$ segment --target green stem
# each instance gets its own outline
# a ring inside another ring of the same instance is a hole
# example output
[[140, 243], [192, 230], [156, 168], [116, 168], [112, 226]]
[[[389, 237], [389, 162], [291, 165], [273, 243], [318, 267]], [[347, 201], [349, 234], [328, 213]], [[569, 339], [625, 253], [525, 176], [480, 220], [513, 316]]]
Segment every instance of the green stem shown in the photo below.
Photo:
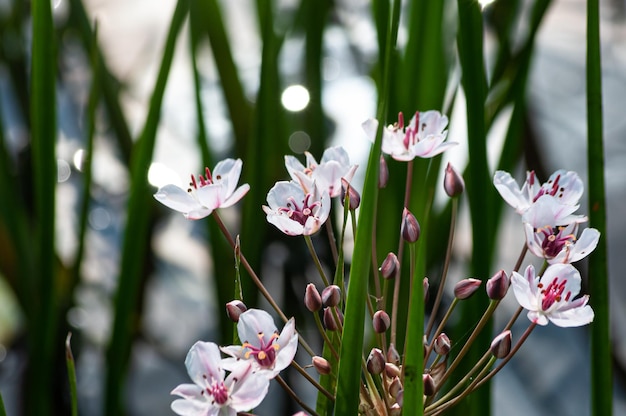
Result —
[[330, 285], [329, 281], [324, 271], [320, 260], [316, 252], [311, 239], [310, 235], [304, 235], [305, 242], [316, 267], [326, 288]]

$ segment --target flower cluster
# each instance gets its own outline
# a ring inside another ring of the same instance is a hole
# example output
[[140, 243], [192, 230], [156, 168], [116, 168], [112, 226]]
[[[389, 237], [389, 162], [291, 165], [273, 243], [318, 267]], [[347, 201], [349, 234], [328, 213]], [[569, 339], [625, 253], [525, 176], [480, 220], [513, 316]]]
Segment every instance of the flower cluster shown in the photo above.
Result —
[[[368, 276], [372, 290], [367, 299], [372, 335], [369, 341], [377, 344], [367, 356], [354, 357], [365, 363], [358, 386], [359, 407], [354, 413], [398, 415], [405, 411], [406, 399], [416, 392], [404, 376], [409, 357], [419, 353], [422, 373], [417, 397], [424, 397], [422, 410], [427, 414], [439, 414], [471, 393], [499, 371], [513, 356], [536, 325], [554, 324], [563, 328], [589, 324], [595, 318], [587, 295], [580, 296], [581, 275], [571, 264], [587, 256], [597, 245], [601, 233], [588, 227], [578, 236], [579, 228], [587, 219], [577, 213], [583, 192], [582, 182], [576, 173], [558, 170], [544, 183], [538, 182], [534, 172], [529, 172], [521, 189], [508, 172], [495, 172], [493, 184], [504, 199], [521, 215], [526, 244], [518, 265], [508, 273], [502, 269], [488, 279], [469, 277], [461, 279], [454, 285], [453, 299], [445, 313], [439, 313], [449, 267], [443, 267], [435, 300], [426, 323], [420, 311], [418, 322], [408, 322], [414, 315], [398, 308], [399, 298], [409, 299], [409, 293], [401, 293], [400, 281], [409, 278], [411, 301], [424, 308], [430, 295], [429, 279], [415, 274], [415, 246], [421, 235], [420, 222], [407, 206], [401, 212], [384, 214], [398, 216], [400, 247], [386, 255], [379, 269]], [[302, 301], [318, 327], [324, 347], [322, 353], [316, 353], [297, 332], [294, 319], [286, 318], [248, 262], [242, 262], [255, 284], [286, 323], [280, 334], [268, 312], [247, 308], [240, 298], [225, 305], [228, 315], [236, 323], [240, 344], [220, 347], [210, 342], [198, 342], [191, 348], [185, 362], [193, 384], [182, 384], [171, 392], [181, 397], [172, 403], [172, 409], [180, 415], [230, 415], [251, 410], [261, 402], [267, 393], [270, 381], [291, 364], [319, 391], [318, 412], [327, 398], [331, 404], [342, 400], [335, 390], [341, 369], [339, 359], [344, 348], [361, 352], [362, 346], [343, 336], [347, 286], [343, 273], [343, 241], [349, 214], [358, 232], [356, 210], [362, 198], [350, 183], [357, 168], [342, 147], [332, 147], [325, 151], [319, 163], [308, 151], [303, 165], [295, 156], [285, 156], [285, 166], [290, 179], [277, 182], [267, 193], [267, 205], [262, 207], [268, 222], [288, 236], [304, 236], [323, 284], [307, 283]], [[203, 176], [193, 177], [187, 192], [171, 184], [159, 189], [154, 198], [192, 220], [214, 214], [216, 208], [231, 206], [248, 192], [249, 185], [237, 186], [242, 167], [241, 160], [226, 159]], [[415, 112], [407, 126], [401, 112], [395, 124], [382, 128], [382, 152], [397, 161], [412, 163], [415, 157], [433, 158], [457, 144], [446, 141], [448, 118], [436, 111]], [[532, 323], [514, 345], [511, 327], [518, 315], [485, 347], [488, 353], [459, 383], [451, 387], [445, 382], [508, 292], [511, 286], [515, 298]], [[452, 363], [449, 358], [453, 343], [444, 331], [454, 308], [479, 290], [483, 285], [490, 301], [479, 323], [474, 327]], [[329, 240], [337, 268], [332, 283], [325, 275], [324, 267], [310, 239], [326, 223], [331, 223], [331, 198], [339, 197], [345, 206], [340, 239], [336, 242], [329, 225]], [[449, 163], [443, 173], [443, 189], [450, 199], [453, 225], [459, 197], [465, 190], [463, 178]], [[404, 331], [408, 340], [410, 328], [423, 328], [423, 347], [399, 353], [396, 344], [398, 331]], [[520, 274], [519, 269], [527, 250], [545, 260], [543, 269], [537, 273], [531, 264]], [[310, 365], [302, 367], [294, 361], [299, 342], [311, 357]], [[375, 141], [379, 122], [370, 118], [362, 126], [370, 140]], [[390, 178], [383, 156], [377, 185], [382, 188]], [[287, 392], [308, 412], [315, 413], [279, 378]], [[410, 268], [403, 270], [403, 245], [410, 247]], [[319, 373], [319, 381], [307, 373], [305, 368], [313, 368]], [[244, 258], [239, 246], [233, 245], [237, 258]], [[398, 320], [407, 320], [406, 328], [397, 328]], [[445, 316], [441, 322], [434, 322], [437, 316]], [[413, 188], [407, 182], [406, 193]]]

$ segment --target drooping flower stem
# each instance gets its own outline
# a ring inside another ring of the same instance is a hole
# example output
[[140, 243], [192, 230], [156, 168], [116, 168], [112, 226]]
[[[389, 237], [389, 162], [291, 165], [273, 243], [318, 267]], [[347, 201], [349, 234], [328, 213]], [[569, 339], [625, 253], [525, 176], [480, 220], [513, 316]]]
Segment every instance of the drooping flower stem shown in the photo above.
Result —
[[452, 301], [440, 323], [434, 333], [429, 344], [427, 351], [425, 355], [425, 361], [427, 361], [433, 349], [434, 345], [434, 340], [442, 333], [443, 329], [447, 323], [452, 313], [459, 301], [459, 299], [455, 297]]
[[338, 353], [334, 347], [333, 344], [325, 330], [322, 323], [318, 312], [313, 312], [314, 319], [317, 327], [320, 333], [323, 338], [325, 343], [329, 348], [331, 352], [336, 359], [340, 358], [339, 357]]
[[[451, 215], [449, 235], [443, 269], [437, 293], [425, 333], [428, 338], [435, 321], [435, 319], [438, 314], [438, 310], [442, 298], [450, 262], [455, 230], [456, 219], [458, 207], [458, 198], [452, 198], [451, 205]], [[433, 340], [438, 334], [439, 333], [434, 333]]]
[[315, 411], [308, 406], [302, 400], [289, 386], [282, 378], [279, 374], [275, 378], [278, 383], [289, 396], [299, 405], [307, 412], [313, 416], [320, 416]]
[[[399, 273], [394, 281], [391, 320], [391, 343], [396, 344], [397, 326], [397, 319], [398, 321], [397, 312], [399, 303], [400, 289], [400, 275]], [[405, 193], [403, 207], [409, 207], [410, 195], [412, 183], [414, 161], [412, 160], [407, 163], [407, 173], [405, 185]], [[400, 265], [402, 264], [404, 241], [401, 234], [399, 238], [397, 257]]]
[[304, 235], [304, 237], [307, 247], [308, 248], [314, 263], [320, 275], [326, 288], [330, 285], [328, 278], [327, 278], [320, 261], [315, 250], [310, 235]]

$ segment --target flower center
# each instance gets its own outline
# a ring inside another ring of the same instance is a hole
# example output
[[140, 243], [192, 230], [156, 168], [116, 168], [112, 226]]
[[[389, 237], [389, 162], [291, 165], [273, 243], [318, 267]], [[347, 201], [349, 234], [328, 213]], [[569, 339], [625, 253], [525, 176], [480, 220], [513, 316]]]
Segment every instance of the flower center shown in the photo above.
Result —
[[228, 389], [225, 385], [223, 381], [216, 381], [211, 384], [208, 383], [208, 377], [204, 374], [203, 377], [206, 381], [207, 385], [202, 392], [203, 395], [206, 390], [207, 394], [213, 398], [212, 403], [220, 405], [224, 405], [228, 400]]
[[257, 334], [259, 341], [259, 347], [255, 346], [246, 341], [242, 346], [248, 349], [245, 354], [246, 359], [250, 358], [250, 356], [254, 356], [259, 365], [263, 367], [268, 367], [272, 366], [275, 360], [277, 352], [280, 348], [280, 345], [273, 342], [279, 337], [278, 333], [273, 333], [268, 342], [266, 343], [264, 339], [264, 333], [262, 332]]
[[221, 176], [219, 175], [214, 179], [212, 176], [209, 168], [205, 166], [205, 175], [198, 175], [197, 179], [191, 174], [191, 181], [189, 184], [188, 192], [192, 192], [192, 191], [204, 186], [210, 185], [221, 179]]
[[544, 239], [542, 243], [542, 249], [546, 256], [552, 258], [558, 255], [562, 251], [565, 246], [575, 242], [576, 238], [574, 234], [564, 234], [564, 227], [557, 227], [555, 228], [547, 226], [537, 230], [537, 232], [544, 234]]
[[278, 208], [278, 211], [286, 213], [289, 217], [291, 219], [299, 223], [303, 226], [306, 225], [306, 222], [309, 217], [313, 216], [313, 211], [315, 207], [321, 206], [321, 202], [317, 201], [310, 203], [312, 195], [309, 193], [305, 195], [301, 208], [299, 207], [295, 200], [295, 198], [291, 197], [288, 198], [287, 206]]
[[555, 303], [559, 303], [563, 300], [568, 301], [571, 297], [571, 292], [569, 291], [563, 296], [565, 288], [566, 279], [559, 281], [558, 277], [555, 277], [545, 289], [542, 283], [539, 283], [538, 286], [543, 297], [542, 302], [542, 310], [546, 311], [552, 307]]

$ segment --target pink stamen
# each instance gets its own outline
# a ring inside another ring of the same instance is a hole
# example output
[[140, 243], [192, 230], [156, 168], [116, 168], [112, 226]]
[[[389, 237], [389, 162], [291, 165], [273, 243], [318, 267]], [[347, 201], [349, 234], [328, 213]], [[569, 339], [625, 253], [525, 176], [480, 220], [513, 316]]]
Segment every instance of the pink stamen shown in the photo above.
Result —
[[551, 283], [544, 289], [541, 292], [543, 296], [542, 303], [542, 308], [545, 312], [556, 303], [560, 302], [564, 299], [565, 301], [569, 300], [571, 296], [571, 292], [567, 292], [563, 299], [563, 293], [565, 288], [566, 280], [562, 280], [559, 284], [558, 277], [555, 277]]
[[264, 340], [264, 335], [262, 332], [257, 335], [260, 343], [260, 347], [255, 346], [246, 341], [241, 345], [249, 350], [245, 354], [246, 358], [250, 358], [251, 354], [262, 367], [268, 367], [272, 366], [275, 360], [278, 349], [281, 347], [273, 342], [280, 336], [275, 332], [266, 344]]

